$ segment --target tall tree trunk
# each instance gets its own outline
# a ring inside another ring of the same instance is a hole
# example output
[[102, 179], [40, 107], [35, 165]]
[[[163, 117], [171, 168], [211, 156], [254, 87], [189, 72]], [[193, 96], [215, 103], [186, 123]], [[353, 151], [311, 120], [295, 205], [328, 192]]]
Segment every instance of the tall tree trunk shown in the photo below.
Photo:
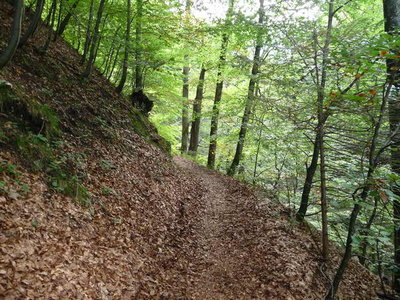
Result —
[[22, 47], [34, 33], [36, 31], [38, 24], [41, 19], [41, 17], [43, 10], [45, 2], [45, 0], [38, 0], [36, 3], [36, 8], [35, 12], [32, 16], [30, 24], [28, 28], [24, 34], [22, 36], [19, 42], [19, 47]]
[[[350, 217], [344, 255], [334, 277], [331, 289], [329, 291], [325, 299], [328, 300], [334, 300], [345, 271], [352, 256], [353, 240], [353, 236], [356, 230], [356, 223], [358, 215], [361, 210], [362, 204], [365, 203], [370, 191], [374, 172], [378, 164], [380, 156], [385, 148], [384, 147], [377, 151], [377, 143], [384, 117], [388, 96], [392, 85], [390, 83], [384, 95], [383, 95], [378, 118], [374, 126], [374, 132], [370, 144], [368, 155], [368, 169], [364, 184], [353, 193], [353, 200], [355, 203]], [[357, 193], [361, 190], [361, 193], [358, 197]]]
[[264, 123], [264, 114], [261, 119], [261, 123], [259, 132], [257, 140], [257, 146], [255, 158], [253, 173], [253, 184], [256, 184], [257, 172], [258, 167], [259, 155], [261, 148], [262, 136], [264, 128], [263, 129]]
[[[110, 44], [110, 49], [106, 57], [104, 68], [102, 72], [102, 76], [103, 74], [106, 78], [112, 63], [117, 44], [118, 43], [114, 42]], [[118, 36], [119, 31], [121, 27], [118, 27], [118, 28], [115, 33], [114, 36]]]
[[15, 1], [14, 10], [14, 17], [13, 21], [12, 26], [11, 38], [7, 46], [4, 51], [0, 54], [0, 69], [1, 69], [11, 60], [15, 53], [17, 49], [20, 40], [21, 30], [21, 25], [23, 16], [24, 6], [24, 1], [22, 0], [17, 0]]
[[319, 142], [319, 136], [318, 132], [317, 132], [313, 146], [313, 150], [312, 159], [310, 165], [307, 167], [306, 172], [306, 177], [303, 188], [302, 193], [301, 201], [299, 209], [297, 212], [296, 216], [299, 221], [303, 221], [305, 216], [307, 212], [309, 201], [309, 197], [312, 187], [313, 183], [313, 179], [316, 172], [318, 166], [319, 150], [320, 143]]
[[89, 49], [91, 44], [92, 36], [92, 25], [94, 14], [94, 0], [91, 0], [90, 6], [88, 23], [87, 25], [85, 38], [84, 51], [81, 59], [80, 64], [84, 64], [86, 60]]
[[[185, 64], [182, 71], [183, 77], [182, 98], [183, 96], [182, 113], [182, 122], [181, 145], [181, 153], [187, 153], [188, 149], [189, 133], [190, 120], [189, 122], [189, 75], [190, 69], [188, 59], [189, 61], [189, 56], [185, 54], [184, 58]], [[188, 24], [191, 12], [191, 7], [194, 1], [190, 0], [186, 0], [185, 13], [185, 20]]]
[[55, 23], [55, 19], [57, 7], [57, 0], [53, 0], [52, 5], [50, 9], [49, 16], [50, 14], [49, 27], [48, 36], [44, 46], [43, 49], [43, 50], [45, 53], [48, 49], [50, 45], [53, 32], [53, 30]]
[[128, 61], [130, 49], [130, 42], [131, 22], [132, 18], [131, 7], [131, 0], [127, 0], [127, 24], [126, 28], [125, 45], [125, 50], [123, 62], [122, 74], [120, 82], [116, 90], [119, 93], [121, 93], [125, 85], [127, 77], [128, 69]]
[[64, 32], [68, 24], [78, 5], [80, 0], [76, 0], [72, 5], [71, 7], [64, 18], [61, 22], [57, 31], [57, 36], [61, 36]]
[[58, 32], [60, 28], [62, 15], [64, 5], [64, 1], [60, 0], [59, 3], [59, 11], [57, 20], [57, 24], [53, 40], [54, 43], [56, 41], [58, 36]]
[[136, 12], [135, 37], [136, 41], [135, 58], [135, 81], [134, 92], [138, 92], [143, 91], [144, 86], [143, 82], [142, 69], [143, 71], [142, 62], [142, 29], [143, 7], [143, 0], [136, 0]]
[[[183, 99], [182, 116], [182, 125], [181, 146], [181, 153], [187, 153], [188, 149], [189, 131], [190, 122], [189, 121], [189, 82], [189, 77], [190, 67], [188, 66], [184, 66], [183, 69], [183, 81], [182, 96], [184, 100]], [[188, 60], [188, 56], [185, 56], [185, 60]]]
[[[235, 175], [238, 164], [239, 165], [242, 155], [249, 121], [251, 114], [251, 110], [253, 106], [255, 95], [255, 88], [258, 78], [257, 78], [259, 71], [261, 50], [263, 45], [262, 40], [262, 34], [261, 30], [258, 31], [257, 38], [252, 68], [247, 97], [247, 99], [240, 129], [238, 141], [234, 158], [230, 167], [227, 173], [231, 176]], [[258, 25], [259, 24], [260, 28], [264, 22], [264, 18], [265, 14], [264, 9], [264, 0], [260, 0], [259, 17]]]
[[99, 38], [100, 33], [99, 30], [103, 13], [106, 0], [101, 0], [100, 3], [97, 14], [97, 17], [95, 25], [93, 38], [90, 50], [90, 54], [88, 62], [85, 70], [82, 75], [83, 78], [87, 78], [90, 76], [95, 59], [96, 50]]
[[[222, 98], [223, 84], [223, 71], [225, 66], [227, 49], [229, 41], [229, 36], [227, 32], [223, 32], [222, 37], [221, 50], [218, 64], [217, 81], [212, 112], [210, 131], [210, 139], [208, 155], [207, 166], [212, 169], [216, 168], [215, 167], [216, 156], [217, 148], [218, 123], [219, 121], [219, 106]], [[230, 25], [234, 10], [234, 0], [229, 0], [229, 6], [226, 18], [225, 25], [227, 27]]]
[[[393, 59], [387, 59], [387, 80], [392, 86], [389, 97], [388, 105], [389, 109], [389, 115], [390, 129], [392, 133], [391, 162], [391, 167], [394, 173], [400, 176], [400, 134], [397, 129], [400, 123], [400, 96], [399, 92], [400, 88], [400, 73], [399, 69], [400, 65], [400, 61]], [[385, 27], [385, 31], [392, 35], [399, 35], [398, 31], [400, 26], [400, 2], [397, 0], [384, 0], [383, 3], [384, 7]], [[393, 203], [394, 209], [395, 230], [394, 235], [394, 249], [395, 247], [394, 260], [395, 264], [398, 270], [400, 267], [400, 204], [399, 200], [400, 194], [400, 180], [397, 180], [393, 187], [393, 191], [397, 198], [395, 198]], [[394, 289], [398, 292], [400, 292], [400, 270], [394, 273]], [[394, 55], [398, 55], [398, 49], [393, 49]]]
[[[322, 257], [327, 262], [329, 253], [328, 232], [328, 226], [327, 211], [328, 207], [327, 202], [326, 176], [325, 153], [325, 147], [324, 143], [326, 114], [324, 107], [325, 92], [327, 77], [327, 73], [329, 50], [331, 40], [334, 12], [334, 1], [329, 2], [328, 22], [324, 47], [323, 46], [321, 73], [320, 80], [318, 74], [318, 66], [317, 69], [317, 82], [319, 83], [317, 100], [318, 110], [318, 138], [320, 157], [320, 195], [322, 222]], [[318, 43], [317, 38], [315, 35], [315, 49], [317, 49], [317, 45]]]
[[109, 80], [110, 81], [114, 72], [116, 66], [118, 61], [119, 54], [121, 50], [121, 48], [122, 48], [120, 44], [119, 43], [114, 60], [112, 66], [110, 69], [110, 71], [107, 76], [107, 80]]
[[202, 102], [203, 98], [204, 83], [206, 70], [203, 65], [200, 72], [199, 81], [197, 86], [196, 95], [193, 106], [191, 130], [190, 138], [189, 153], [191, 155], [196, 157], [197, 153], [199, 142], [200, 127], [201, 119]]

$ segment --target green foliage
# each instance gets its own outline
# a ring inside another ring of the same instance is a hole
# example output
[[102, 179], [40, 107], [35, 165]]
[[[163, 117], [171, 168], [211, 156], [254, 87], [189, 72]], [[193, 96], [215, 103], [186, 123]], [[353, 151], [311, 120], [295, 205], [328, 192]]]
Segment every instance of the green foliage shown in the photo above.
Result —
[[108, 170], [115, 169], [118, 167], [111, 162], [112, 161], [106, 160], [101, 160], [100, 163], [100, 165], [103, 170]]
[[110, 195], [115, 194], [115, 191], [112, 189], [107, 187], [103, 187], [102, 190], [102, 194], [105, 195]]
[[3, 161], [1, 161], [0, 164], [0, 173], [4, 172], [11, 176], [15, 178], [17, 178], [21, 175], [20, 174], [17, 170], [17, 166], [13, 164]]

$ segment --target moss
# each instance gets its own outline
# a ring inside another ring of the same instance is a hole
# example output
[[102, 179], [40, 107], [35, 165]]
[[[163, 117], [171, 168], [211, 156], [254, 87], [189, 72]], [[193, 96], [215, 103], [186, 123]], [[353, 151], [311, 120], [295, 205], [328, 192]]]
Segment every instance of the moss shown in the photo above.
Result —
[[132, 128], [136, 133], [142, 137], [148, 142], [162, 149], [164, 152], [169, 153], [171, 152], [171, 144], [166, 140], [160, 136], [158, 134], [157, 130], [151, 122], [140, 112], [136, 108], [132, 108], [129, 115], [129, 118], [131, 122]]
[[59, 119], [57, 115], [49, 106], [33, 101], [26, 101], [17, 96], [11, 85], [6, 82], [0, 82], [0, 110], [7, 116], [6, 120], [0, 120], [0, 123], [7, 124], [13, 124], [8, 126], [1, 126], [0, 128], [8, 128], [6, 134], [1, 130], [0, 140], [7, 140], [6, 146], [16, 148], [22, 161], [29, 163], [28, 167], [33, 171], [43, 173], [47, 176], [49, 185], [54, 191], [67, 195], [76, 200], [81, 204], [86, 205], [90, 205], [90, 199], [88, 191], [77, 176], [72, 174], [74, 171], [68, 166], [71, 161], [78, 161], [77, 157], [63, 157], [58, 150], [58, 143], [55, 139], [61, 135], [61, 131], [59, 127]]
[[57, 115], [48, 105], [42, 104], [34, 100], [28, 101], [17, 96], [15, 90], [13, 90], [12, 85], [4, 81], [0, 81], [0, 111], [8, 115], [13, 121], [17, 123], [26, 130], [36, 133], [44, 133], [48, 137], [55, 137], [59, 136], [61, 132], [59, 128], [59, 119]]

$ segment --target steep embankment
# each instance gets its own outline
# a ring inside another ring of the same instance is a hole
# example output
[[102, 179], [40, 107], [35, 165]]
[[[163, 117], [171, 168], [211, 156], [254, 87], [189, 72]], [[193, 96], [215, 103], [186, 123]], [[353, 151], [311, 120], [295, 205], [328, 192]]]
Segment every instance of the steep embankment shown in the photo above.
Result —
[[[178, 168], [158, 145], [166, 146], [150, 124], [132, 108], [128, 101], [118, 96], [111, 85], [95, 71], [89, 82], [81, 81], [80, 56], [60, 39], [44, 55], [40, 50], [46, 39], [46, 28], [41, 28], [34, 41], [19, 51], [11, 64], [0, 72], [0, 77], [13, 85], [0, 84], [1, 109], [0, 122], [0, 297], [7, 299], [248, 299], [320, 299], [329, 285], [319, 259], [318, 246], [309, 235], [295, 224], [289, 224], [287, 214], [282, 207], [258, 199], [249, 187], [231, 178], [213, 172], [182, 159], [177, 159]], [[353, 262], [343, 285], [342, 294], [345, 299], [373, 299], [376, 279]], [[10, 22], [9, 6], [0, 2], [0, 41], [4, 41]]]

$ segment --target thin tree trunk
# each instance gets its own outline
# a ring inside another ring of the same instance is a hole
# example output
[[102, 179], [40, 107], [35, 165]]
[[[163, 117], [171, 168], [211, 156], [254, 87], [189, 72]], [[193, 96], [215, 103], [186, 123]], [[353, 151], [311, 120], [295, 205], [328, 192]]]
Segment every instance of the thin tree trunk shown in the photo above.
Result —
[[51, 17], [53, 12], [54, 2], [56, 0], [53, 0], [47, 15], [45, 19], [45, 21], [44, 21], [47, 26], [50, 26]]
[[201, 119], [202, 102], [203, 98], [204, 83], [206, 70], [203, 65], [200, 72], [199, 81], [197, 86], [196, 95], [193, 106], [191, 130], [190, 138], [189, 153], [191, 155], [196, 157], [197, 153], [199, 142], [200, 127]]
[[[360, 233], [360, 234], [364, 236], [368, 235], [369, 232], [375, 219], [377, 212], [378, 205], [378, 201], [377, 197], [375, 197], [374, 206], [373, 210], [366, 225], [365, 225]], [[367, 255], [368, 242], [366, 238], [364, 237], [361, 242], [360, 245], [361, 251], [361, 255], [359, 255], [359, 263], [365, 266], [366, 265]]]
[[28, 28], [21, 38], [18, 46], [21, 47], [26, 44], [29, 38], [33, 35], [37, 28], [38, 24], [41, 19], [41, 17], [43, 10], [45, 2], [45, 0], [38, 0], [36, 3], [36, 9], [31, 19], [31, 22]]
[[[320, 160], [320, 195], [322, 222], [322, 257], [326, 262], [328, 259], [329, 252], [328, 229], [328, 222], [327, 211], [328, 207], [327, 202], [326, 176], [325, 153], [324, 140], [325, 130], [324, 128], [326, 119], [325, 117], [326, 113], [324, 109], [325, 90], [326, 86], [329, 49], [331, 40], [334, 12], [334, 1], [329, 1], [328, 22], [324, 46], [322, 52], [322, 58], [321, 75], [319, 78], [318, 65], [316, 61], [316, 68], [318, 89], [317, 103], [318, 107], [318, 137]], [[317, 36], [315, 36], [315, 49], [317, 49]], [[316, 60], [317, 54], [316, 53], [315, 60]]]
[[135, 33], [136, 44], [135, 55], [135, 83], [134, 92], [138, 92], [142, 91], [144, 87], [143, 83], [142, 70], [142, 29], [143, 7], [143, 0], [136, 0], [136, 13], [137, 15], [135, 28], [136, 26]]
[[[228, 170], [227, 174], [231, 176], [235, 175], [238, 164], [239, 165], [242, 155], [250, 117], [254, 101], [255, 95], [255, 87], [258, 79], [257, 78], [259, 71], [261, 50], [263, 45], [262, 42], [262, 34], [260, 30], [257, 35], [257, 39], [253, 62], [253, 65], [249, 85], [247, 99], [240, 129], [238, 141], [234, 158], [231, 165]], [[264, 9], [264, 0], [260, 0], [259, 16], [259, 20], [258, 22], [259, 26], [262, 26], [264, 19], [265, 14]]]
[[92, 36], [91, 32], [93, 19], [94, 13], [94, 0], [91, 0], [90, 7], [88, 23], [86, 31], [85, 42], [84, 47], [84, 51], [81, 59], [80, 64], [84, 64], [86, 60], [87, 55], [89, 51], [90, 43], [91, 45]]
[[[184, 58], [185, 64], [182, 71], [183, 77], [182, 98], [183, 96], [182, 111], [182, 121], [181, 144], [181, 153], [187, 153], [188, 149], [189, 139], [189, 128], [190, 124], [189, 117], [189, 74], [190, 70], [189, 63], [189, 56], [185, 54]], [[190, 17], [191, 11], [191, 7], [194, 1], [190, 0], [186, 0], [185, 13], [185, 20], [187, 24]]]
[[125, 85], [127, 77], [128, 69], [128, 61], [130, 49], [130, 40], [131, 22], [132, 18], [131, 7], [131, 0], [127, 0], [127, 23], [125, 41], [125, 50], [123, 63], [122, 74], [120, 82], [116, 90], [119, 93], [121, 93]]
[[43, 48], [43, 50], [45, 53], [48, 49], [50, 45], [53, 32], [54, 25], [55, 23], [55, 19], [57, 7], [57, 0], [53, 0], [52, 6], [50, 10], [50, 21], [48, 35], [46, 42]]
[[80, 0], [76, 0], [72, 5], [71, 7], [64, 18], [61, 22], [59, 27], [57, 31], [57, 36], [61, 36], [64, 32], [68, 24], [78, 5]]
[[[369, 162], [367, 175], [364, 183], [362, 187], [357, 189], [353, 194], [353, 200], [355, 204], [352, 211], [348, 228], [348, 232], [345, 249], [345, 252], [336, 273], [331, 287], [325, 299], [328, 300], [334, 300], [344, 273], [347, 267], [352, 254], [353, 243], [353, 236], [356, 230], [356, 221], [361, 209], [361, 203], [365, 203], [371, 188], [372, 177], [378, 164], [380, 155], [383, 153], [382, 149], [376, 152], [376, 149], [381, 126], [383, 122], [388, 95], [392, 86], [390, 84], [383, 96], [378, 119], [374, 127], [374, 131], [369, 150], [368, 157]], [[361, 194], [359, 197], [359, 201], [357, 201], [357, 192], [361, 189]]]
[[105, 76], [107, 74], [111, 64], [111, 62], [114, 56], [116, 43], [111, 43], [109, 50], [104, 61], [104, 62], [101, 67], [102, 71], [102, 75]]
[[57, 20], [57, 24], [53, 40], [54, 43], [57, 40], [58, 34], [60, 27], [61, 23], [62, 13], [64, 5], [63, 1], [61, 0], [59, 2], [59, 11]]
[[[221, 50], [218, 64], [217, 81], [212, 112], [210, 131], [210, 139], [208, 155], [207, 166], [212, 169], [216, 168], [215, 167], [216, 156], [217, 148], [218, 127], [219, 119], [219, 106], [222, 98], [223, 84], [223, 72], [226, 62], [226, 57], [227, 49], [229, 41], [229, 37], [228, 33], [224, 32], [222, 36]], [[234, 0], [229, 0], [229, 6], [227, 14], [225, 23], [225, 27], [230, 26], [232, 16], [234, 11]]]
[[[189, 82], [189, 77], [190, 67], [188, 66], [184, 66], [183, 69], [183, 81], [182, 96], [184, 100], [183, 99], [182, 118], [182, 126], [181, 147], [181, 153], [187, 153], [188, 149], [189, 131], [190, 122], [189, 121]], [[188, 56], [185, 56], [185, 60], [188, 60]]]
[[17, 49], [20, 40], [21, 30], [21, 25], [23, 16], [24, 6], [24, 1], [22, 0], [16, 0], [14, 8], [14, 17], [12, 25], [12, 29], [11, 38], [7, 46], [4, 51], [0, 54], [0, 69], [1, 69], [11, 60], [15, 53]]
[[[324, 127], [329, 114], [324, 111], [325, 87], [326, 89], [327, 71], [329, 49], [331, 41], [331, 37], [334, 13], [334, 2], [329, 2], [328, 22], [324, 46], [322, 50], [322, 57], [321, 76], [319, 73], [317, 58], [317, 38], [315, 34], [314, 39], [314, 62], [316, 67], [317, 93], [317, 104], [318, 110], [317, 114], [318, 118], [317, 130], [313, 148], [312, 161], [306, 171], [306, 179], [304, 183], [300, 206], [296, 216], [299, 221], [303, 221], [308, 209], [309, 197], [312, 187], [313, 180], [318, 164], [318, 157], [320, 157], [320, 178], [322, 222], [322, 238], [323, 248], [322, 255], [325, 260], [328, 258], [328, 235], [327, 212], [326, 178], [324, 144]], [[347, 92], [348, 88], [344, 91]], [[350, 88], [353, 83], [349, 86]]]
[[257, 172], [258, 167], [259, 155], [261, 147], [262, 135], [263, 131], [263, 127], [264, 115], [261, 120], [261, 124], [258, 136], [257, 143], [257, 148], [255, 158], [255, 160], [253, 172], [253, 184], [257, 183], [256, 182]]
[[106, 0], [101, 0], [97, 14], [97, 17], [94, 30], [94, 34], [91, 47], [90, 49], [90, 53], [89, 60], [88, 60], [86, 68], [82, 75], [83, 78], [87, 78], [90, 76], [95, 59], [95, 57], [97, 45], [99, 38], [100, 33], [99, 30], [103, 13]]
[[315, 139], [313, 146], [313, 153], [311, 162], [309, 166], [307, 167], [306, 172], [306, 177], [303, 188], [302, 193], [301, 201], [299, 209], [297, 212], [296, 216], [299, 221], [303, 221], [308, 209], [309, 197], [312, 187], [313, 179], [316, 172], [318, 166], [319, 150], [320, 143], [319, 142], [319, 133], [317, 133]]
[[115, 68], [117, 64], [120, 51], [122, 47], [121, 46], [120, 44], [117, 49], [116, 55], [115, 56], [114, 61], [109, 74], [108, 73], [107, 79], [110, 81], [114, 72]]
[[[400, 97], [399, 93], [400, 87], [400, 70], [399, 72], [400, 62], [396, 59], [387, 59], [387, 79], [393, 88], [390, 92], [388, 104], [389, 110], [389, 118], [390, 128], [392, 135], [391, 160], [391, 167], [394, 173], [400, 176], [400, 134], [397, 129], [400, 123]], [[398, 29], [400, 26], [400, 2], [397, 0], [383, 0], [385, 23], [385, 31], [390, 34], [396, 36], [399, 34]], [[395, 251], [394, 256], [394, 262], [398, 271], [400, 267], [400, 201], [398, 200], [400, 197], [400, 183], [398, 180], [393, 187], [393, 193], [397, 196], [393, 200], [395, 228], [394, 231], [394, 247]], [[396, 292], [400, 292], [400, 271], [394, 272], [394, 288]], [[398, 55], [398, 49], [393, 49], [393, 54]]]

